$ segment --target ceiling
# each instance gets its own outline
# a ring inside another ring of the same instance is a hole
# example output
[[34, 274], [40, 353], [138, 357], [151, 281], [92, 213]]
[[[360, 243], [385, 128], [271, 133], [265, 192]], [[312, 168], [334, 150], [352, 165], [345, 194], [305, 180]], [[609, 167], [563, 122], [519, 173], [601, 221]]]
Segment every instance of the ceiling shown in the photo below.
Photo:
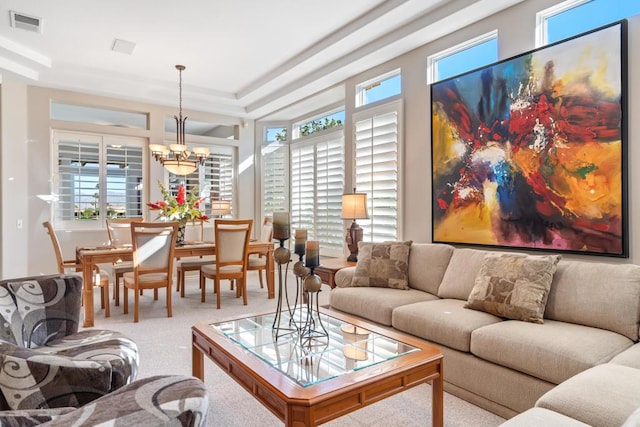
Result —
[[[298, 116], [303, 109], [310, 111], [339, 100], [345, 95], [340, 83], [345, 79], [524, 0], [305, 0], [190, 0], [181, 2], [162, 0], [76, 0], [54, 1], [32, 0], [1, 0], [0, 5], [0, 71], [25, 80], [30, 84], [170, 106], [178, 105], [178, 72], [173, 65], [183, 64], [183, 108], [247, 118], [288, 119]], [[39, 19], [41, 33], [11, 26], [10, 11]], [[111, 50], [116, 39], [136, 44], [131, 54]]]

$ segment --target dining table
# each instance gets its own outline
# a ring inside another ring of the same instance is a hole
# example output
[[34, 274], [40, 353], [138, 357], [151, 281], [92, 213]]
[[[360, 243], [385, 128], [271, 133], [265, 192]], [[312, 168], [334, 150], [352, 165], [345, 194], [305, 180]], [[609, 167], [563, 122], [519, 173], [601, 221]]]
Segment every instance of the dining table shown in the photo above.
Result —
[[[76, 247], [76, 262], [82, 265], [83, 281], [83, 298], [84, 316], [83, 327], [94, 327], [94, 316], [93, 267], [98, 264], [122, 261], [129, 261], [133, 259], [133, 249], [129, 247], [97, 246], [90, 247]], [[274, 249], [274, 243], [265, 241], [250, 241], [249, 246], [249, 253], [254, 253], [266, 256], [266, 277], [268, 298], [272, 299], [275, 295], [275, 273], [273, 253]], [[175, 246], [174, 254], [175, 258], [215, 255], [215, 242], [188, 242], [184, 244]]]

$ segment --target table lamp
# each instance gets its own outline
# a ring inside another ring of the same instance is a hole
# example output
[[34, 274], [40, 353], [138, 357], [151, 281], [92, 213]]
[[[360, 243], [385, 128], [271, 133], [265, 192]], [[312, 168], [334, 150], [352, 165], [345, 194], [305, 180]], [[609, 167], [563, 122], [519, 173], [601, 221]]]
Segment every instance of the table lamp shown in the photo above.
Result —
[[342, 194], [342, 219], [352, 219], [352, 223], [346, 234], [346, 242], [350, 252], [350, 254], [346, 261], [356, 262], [358, 253], [358, 242], [362, 241], [363, 237], [363, 229], [356, 223], [356, 219], [368, 219], [369, 217], [367, 209], [367, 200], [366, 193], [356, 193], [355, 188], [353, 193]]
[[231, 206], [229, 200], [211, 200], [211, 210], [212, 216], [216, 217], [221, 218], [231, 213]]

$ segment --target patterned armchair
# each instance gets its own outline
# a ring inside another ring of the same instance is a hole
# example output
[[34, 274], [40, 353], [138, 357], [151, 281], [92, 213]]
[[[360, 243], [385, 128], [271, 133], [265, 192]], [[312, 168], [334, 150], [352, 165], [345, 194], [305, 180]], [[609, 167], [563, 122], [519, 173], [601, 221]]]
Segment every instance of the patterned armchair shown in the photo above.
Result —
[[72, 275], [58, 274], [0, 281], [0, 411], [21, 410], [39, 410], [53, 408], [77, 408], [129, 384], [135, 379], [138, 366], [138, 351], [135, 343], [118, 332], [94, 329], [78, 332], [82, 293], [82, 278]]

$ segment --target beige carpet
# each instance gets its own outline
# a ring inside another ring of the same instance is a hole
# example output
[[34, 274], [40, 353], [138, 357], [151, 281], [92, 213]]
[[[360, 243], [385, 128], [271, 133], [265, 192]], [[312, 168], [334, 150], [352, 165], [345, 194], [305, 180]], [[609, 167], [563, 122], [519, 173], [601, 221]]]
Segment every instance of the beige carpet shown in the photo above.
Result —
[[[201, 303], [196, 277], [188, 278], [185, 298], [180, 298], [179, 293], [173, 292], [173, 318], [166, 318], [165, 294], [161, 290], [159, 300], [153, 302], [151, 290], [141, 297], [140, 323], [133, 324], [133, 296], [130, 292], [130, 310], [128, 315], [122, 315], [122, 306], [116, 308], [112, 301], [110, 318], [105, 318], [99, 304], [99, 295], [96, 290], [95, 299], [96, 303], [95, 328], [119, 330], [130, 337], [138, 344], [140, 352], [140, 367], [138, 378], [164, 374], [191, 375], [191, 325], [202, 320], [214, 322], [240, 315], [247, 315], [275, 310], [276, 299], [268, 300], [266, 290], [259, 288], [256, 273], [252, 271], [249, 282], [248, 306], [242, 306], [242, 299], [235, 299], [235, 292], [229, 291], [227, 283], [223, 284], [221, 309], [217, 311], [211, 281], [206, 303]], [[205, 382], [210, 393], [209, 426], [282, 426], [280, 421], [214, 364], [205, 357]], [[328, 423], [327, 426], [431, 426], [431, 385], [421, 385]], [[451, 395], [445, 393], [445, 426], [495, 427], [505, 420]], [[329, 288], [325, 285], [320, 295], [320, 304], [328, 303]]]

